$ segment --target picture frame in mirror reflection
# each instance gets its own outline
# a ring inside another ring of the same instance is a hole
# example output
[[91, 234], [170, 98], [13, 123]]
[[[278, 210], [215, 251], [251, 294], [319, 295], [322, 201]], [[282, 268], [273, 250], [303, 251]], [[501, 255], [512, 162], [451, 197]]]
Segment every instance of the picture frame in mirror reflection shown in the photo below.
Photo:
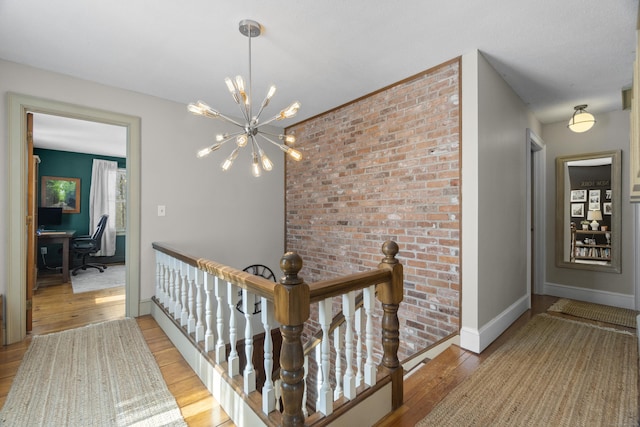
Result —
[[621, 150], [556, 157], [556, 263], [558, 267], [618, 273], [621, 272], [620, 219], [621, 179]]
[[571, 216], [574, 217], [584, 217], [584, 204], [580, 203], [572, 203], [571, 208]]
[[571, 202], [586, 202], [587, 200], [587, 191], [585, 190], [571, 190]]

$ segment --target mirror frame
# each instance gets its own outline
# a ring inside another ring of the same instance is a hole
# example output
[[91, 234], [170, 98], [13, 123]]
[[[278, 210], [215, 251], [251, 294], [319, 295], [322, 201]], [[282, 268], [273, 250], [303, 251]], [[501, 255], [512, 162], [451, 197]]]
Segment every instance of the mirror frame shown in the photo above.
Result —
[[[556, 157], [556, 237], [555, 241], [556, 255], [556, 267], [615, 273], [621, 272], [621, 217], [621, 150]], [[564, 259], [564, 233], [570, 227], [570, 223], [565, 224], [565, 219], [569, 213], [564, 210], [568, 208], [565, 202], [565, 166], [567, 162], [592, 159], [610, 156], [612, 160], [611, 167], [612, 213], [611, 224], [611, 265], [605, 265], [569, 262]]]

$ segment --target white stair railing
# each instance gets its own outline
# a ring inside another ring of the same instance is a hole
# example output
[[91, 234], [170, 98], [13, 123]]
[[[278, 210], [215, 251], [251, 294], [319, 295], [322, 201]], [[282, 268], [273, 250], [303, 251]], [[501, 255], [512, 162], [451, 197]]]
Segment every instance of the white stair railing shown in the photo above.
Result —
[[[250, 279], [250, 275], [225, 266], [202, 264], [200, 260], [181, 255], [171, 250], [158, 250], [155, 245], [156, 251], [155, 285], [156, 295], [154, 299], [201, 351], [207, 352], [207, 360], [227, 376], [227, 381], [241, 385], [242, 394], [261, 393], [258, 411], [271, 419], [273, 413], [283, 410], [279, 398], [286, 399], [281, 390], [282, 380], [272, 377], [281, 362], [275, 360], [272, 331], [280, 327], [275, 320], [276, 285], [264, 279]], [[312, 337], [316, 353], [305, 354], [299, 373], [304, 375], [301, 412], [306, 417], [313, 416], [306, 402], [315, 403], [315, 412], [329, 418], [338, 406], [357, 399], [359, 394], [376, 384], [379, 374], [377, 365], [383, 363], [382, 356], [373, 349], [376, 336], [374, 332], [376, 298], [377, 285], [393, 276], [385, 270], [361, 273], [343, 283], [356, 285], [344, 293], [336, 292], [334, 283], [317, 282], [317, 296], [310, 299], [318, 305], [317, 318], [310, 318], [311, 324], [319, 325], [319, 334]], [[263, 348], [263, 362], [254, 367], [253, 361], [257, 335], [264, 333]], [[330, 296], [321, 299], [323, 289], [331, 289]], [[244, 361], [237, 351], [239, 345], [243, 346]], [[315, 368], [315, 377], [309, 380], [310, 367]], [[242, 334], [243, 343], [238, 341], [239, 330]], [[363, 286], [369, 278], [374, 283]], [[257, 384], [259, 375], [264, 382]], [[240, 292], [243, 300], [238, 306]], [[345, 316], [342, 320], [334, 312]], [[286, 420], [286, 408], [282, 420]]]

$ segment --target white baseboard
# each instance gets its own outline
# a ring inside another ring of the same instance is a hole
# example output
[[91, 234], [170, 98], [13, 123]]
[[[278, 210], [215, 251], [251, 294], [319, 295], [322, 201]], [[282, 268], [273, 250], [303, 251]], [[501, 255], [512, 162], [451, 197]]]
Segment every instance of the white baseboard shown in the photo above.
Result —
[[152, 301], [149, 299], [145, 299], [147, 300], [141, 300], [139, 303], [139, 316], [147, 315], [151, 314]]
[[479, 354], [501, 334], [527, 310], [529, 309], [529, 296], [526, 294], [497, 316], [479, 329], [476, 329], [463, 326], [460, 331], [460, 345], [462, 348]]
[[563, 298], [567, 298], [582, 301], [607, 305], [617, 307], [631, 309], [635, 309], [635, 299], [634, 295], [623, 294], [605, 291], [582, 288], [545, 282], [544, 287], [544, 294]]

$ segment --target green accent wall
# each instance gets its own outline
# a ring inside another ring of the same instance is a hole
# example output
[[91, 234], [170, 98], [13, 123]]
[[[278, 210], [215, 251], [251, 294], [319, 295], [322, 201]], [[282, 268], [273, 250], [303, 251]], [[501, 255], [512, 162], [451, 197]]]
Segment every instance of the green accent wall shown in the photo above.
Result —
[[[97, 155], [35, 148], [33, 153], [41, 159], [38, 169], [37, 198], [38, 204], [40, 207], [41, 189], [41, 177], [50, 176], [80, 179], [80, 195], [79, 199], [80, 213], [64, 213], [61, 226], [47, 226], [47, 229], [76, 230], [76, 235], [89, 235], [89, 197], [90, 193], [93, 159], [116, 161], [119, 168], [126, 168], [126, 158], [103, 156]], [[45, 257], [46, 265], [44, 264], [39, 245], [37, 255], [39, 268], [43, 270], [47, 267], [54, 268], [62, 265], [62, 253], [61, 245], [49, 244], [47, 248], [47, 253]], [[111, 257], [99, 257], [94, 260], [105, 263], [125, 263], [125, 236], [116, 236], [116, 254]], [[80, 265], [81, 260], [73, 257], [70, 266]]]

